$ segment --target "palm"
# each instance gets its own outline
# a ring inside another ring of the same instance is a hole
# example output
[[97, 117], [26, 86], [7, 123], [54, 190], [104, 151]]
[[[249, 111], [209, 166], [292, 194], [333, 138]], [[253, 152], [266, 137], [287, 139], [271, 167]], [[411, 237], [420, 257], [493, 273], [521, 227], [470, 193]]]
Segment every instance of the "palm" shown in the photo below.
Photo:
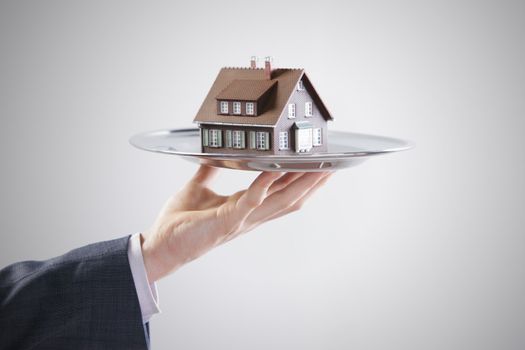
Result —
[[209, 188], [209, 184], [217, 172], [216, 168], [202, 165], [192, 179], [183, 188], [180, 192], [170, 198], [147, 236], [152, 236], [150, 240], [162, 256], [160, 260], [164, 268], [156, 274], [155, 279], [159, 278], [182, 265], [196, 258], [212, 248], [256, 227], [263, 223], [299, 209], [310, 195], [328, 179], [328, 173], [289, 173], [285, 174], [264, 172], [260, 174], [248, 188], [228, 196], [219, 195]]

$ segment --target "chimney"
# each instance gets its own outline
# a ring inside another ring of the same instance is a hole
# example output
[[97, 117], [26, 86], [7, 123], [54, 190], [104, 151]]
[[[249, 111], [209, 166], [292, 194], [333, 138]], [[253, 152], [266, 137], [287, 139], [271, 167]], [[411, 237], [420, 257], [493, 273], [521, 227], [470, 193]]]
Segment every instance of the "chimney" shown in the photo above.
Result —
[[270, 56], [266, 56], [268, 57], [265, 57], [265, 66], [264, 70], [265, 76], [266, 79], [271, 80], [271, 62], [272, 58]]
[[256, 63], [257, 61], [257, 57], [255, 56], [251, 56], [251, 58], [250, 65], [251, 69], [256, 69], [257, 67]]

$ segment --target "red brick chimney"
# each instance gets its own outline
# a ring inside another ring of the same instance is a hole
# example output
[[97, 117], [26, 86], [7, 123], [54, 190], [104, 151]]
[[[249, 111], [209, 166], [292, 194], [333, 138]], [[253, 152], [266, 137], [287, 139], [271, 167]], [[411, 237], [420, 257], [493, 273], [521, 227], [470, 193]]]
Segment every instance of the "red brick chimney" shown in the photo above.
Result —
[[257, 68], [256, 63], [257, 61], [257, 57], [255, 56], [251, 56], [251, 58], [250, 65], [251, 69], [255, 69]]
[[265, 57], [265, 69], [264, 67], [265, 73], [265, 78], [269, 80], [271, 80], [271, 58], [272, 57], [269, 56]]

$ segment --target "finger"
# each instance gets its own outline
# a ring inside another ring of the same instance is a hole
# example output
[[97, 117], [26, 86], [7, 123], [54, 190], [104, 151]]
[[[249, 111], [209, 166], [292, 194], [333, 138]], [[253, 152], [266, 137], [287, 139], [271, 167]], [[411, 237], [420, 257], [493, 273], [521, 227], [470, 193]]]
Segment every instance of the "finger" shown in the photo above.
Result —
[[307, 173], [303, 172], [289, 172], [284, 175], [274, 182], [269, 189], [268, 192], [269, 195], [274, 193], [286, 187], [286, 186], [294, 181], [301, 176]]
[[301, 176], [283, 189], [268, 196], [260, 206], [249, 216], [248, 221], [254, 223], [263, 220], [276, 214], [281, 211], [290, 207], [301, 198], [323, 178], [328, 174], [325, 172], [321, 172], [319, 173], [307, 173]]
[[321, 179], [312, 187], [298, 200], [289, 207], [274, 214], [262, 219], [261, 223], [276, 219], [290, 213], [301, 209], [307, 200], [323, 186], [331, 178], [332, 172]]
[[241, 195], [239, 199], [236, 203], [236, 209], [241, 215], [244, 219], [250, 212], [261, 204], [267, 196], [270, 186], [278, 179], [282, 176], [282, 172], [264, 172], [259, 174], [246, 191]]
[[207, 186], [211, 181], [217, 174], [218, 172], [218, 168], [212, 167], [207, 165], [201, 164], [199, 168], [193, 177], [192, 176], [191, 182], [197, 183], [202, 185], [203, 186]]
[[[255, 218], [262, 215], [258, 212], [258, 208], [253, 211], [247, 219], [248, 225], [245, 231], [250, 231], [265, 222], [276, 219], [287, 214], [300, 209], [309, 198], [321, 187], [327, 182], [330, 177], [332, 173], [330, 173], [323, 177], [313, 186], [298, 200], [291, 206], [270, 215], [266, 217], [259, 218]], [[236, 237], [238, 235], [234, 235], [227, 237], [225, 241], [228, 241]]]
[[219, 212], [218, 216], [227, 218], [229, 223], [225, 226], [233, 225], [231, 230], [227, 234], [222, 237], [223, 242], [228, 241], [240, 234], [239, 230], [244, 224], [246, 217], [257, 207], [263, 202], [267, 195], [269, 188], [274, 182], [282, 176], [282, 173], [278, 172], [263, 172], [257, 176], [248, 189], [236, 193], [229, 198], [232, 199], [233, 206], [222, 206], [219, 210], [223, 209], [222, 213]]
[[[247, 232], [252, 230], [261, 224], [268, 221], [276, 219], [289, 213], [300, 209], [309, 198], [321, 187], [326, 183], [333, 172], [330, 172], [323, 177], [314, 185], [299, 199], [292, 205], [275, 213], [273, 213], [266, 217], [256, 218], [262, 215], [259, 211], [260, 207], [255, 209], [249, 216], [246, 220], [246, 228], [242, 231]], [[239, 233], [226, 237], [225, 242], [226, 242], [236, 237]]]

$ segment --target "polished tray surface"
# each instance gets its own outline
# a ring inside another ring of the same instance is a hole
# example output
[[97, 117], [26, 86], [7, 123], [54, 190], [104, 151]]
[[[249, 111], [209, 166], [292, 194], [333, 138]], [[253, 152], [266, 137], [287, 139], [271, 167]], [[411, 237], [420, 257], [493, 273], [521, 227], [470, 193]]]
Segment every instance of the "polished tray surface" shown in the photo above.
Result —
[[181, 156], [188, 160], [217, 167], [245, 170], [264, 171], [309, 172], [335, 170], [354, 166], [373, 156], [406, 150], [412, 147], [410, 142], [394, 138], [381, 136], [339, 131], [328, 131], [328, 152], [307, 154], [281, 155], [233, 154], [201, 153], [200, 134], [198, 128], [161, 130], [137, 134], [130, 139], [130, 143], [137, 148], [148, 151]]

